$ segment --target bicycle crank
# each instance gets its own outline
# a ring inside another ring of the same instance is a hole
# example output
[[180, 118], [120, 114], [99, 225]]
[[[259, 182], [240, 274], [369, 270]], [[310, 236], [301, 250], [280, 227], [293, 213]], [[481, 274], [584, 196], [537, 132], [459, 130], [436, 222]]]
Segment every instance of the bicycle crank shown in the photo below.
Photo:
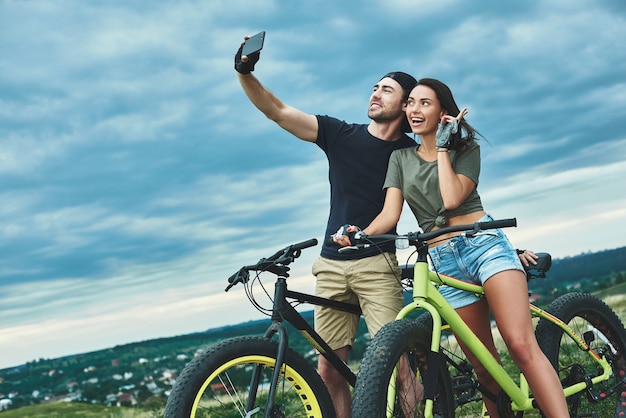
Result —
[[499, 414], [501, 418], [522, 418], [523, 414], [523, 411], [515, 412], [512, 409], [511, 400], [508, 395], [504, 392], [500, 392], [497, 397], [496, 402], [497, 409]]

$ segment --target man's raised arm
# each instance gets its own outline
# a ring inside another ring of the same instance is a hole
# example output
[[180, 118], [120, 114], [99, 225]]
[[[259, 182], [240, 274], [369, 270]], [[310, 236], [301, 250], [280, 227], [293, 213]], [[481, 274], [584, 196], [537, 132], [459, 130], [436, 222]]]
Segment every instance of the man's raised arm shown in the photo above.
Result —
[[316, 116], [308, 114], [288, 105], [285, 104], [261, 84], [257, 78], [251, 73], [254, 69], [255, 64], [259, 61], [260, 52], [253, 54], [249, 57], [245, 56], [241, 56], [242, 47], [240, 47], [235, 57], [235, 69], [237, 70], [240, 83], [249, 100], [268, 118], [276, 123], [282, 128], [299, 138], [311, 142], [317, 141], [318, 123]]

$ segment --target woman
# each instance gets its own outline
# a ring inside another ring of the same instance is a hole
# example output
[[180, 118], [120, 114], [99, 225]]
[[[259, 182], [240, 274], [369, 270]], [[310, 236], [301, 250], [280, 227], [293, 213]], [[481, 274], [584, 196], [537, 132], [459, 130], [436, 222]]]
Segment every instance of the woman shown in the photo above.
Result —
[[[421, 79], [411, 93], [407, 103], [406, 114], [414, 134], [420, 135], [419, 146], [393, 151], [385, 182], [386, 198], [383, 210], [363, 232], [369, 235], [385, 233], [399, 221], [404, 200], [406, 200], [422, 229], [428, 231], [444, 227], [492, 220], [484, 210], [477, 189], [480, 166], [480, 150], [475, 138], [477, 132], [464, 119], [467, 109], [460, 111], [448, 86], [435, 79]], [[469, 239], [462, 233], [449, 233], [430, 245], [429, 252], [435, 269], [444, 274], [484, 286], [486, 298], [480, 299], [473, 294], [444, 286], [441, 292], [490, 351], [498, 358], [490, 326], [489, 313], [490, 308], [513, 360], [524, 374], [541, 409], [546, 417], [569, 417], [559, 378], [537, 343], [528, 309], [528, 289], [524, 271], [516, 252], [500, 229], [484, 231]], [[480, 382], [493, 394], [498, 394], [501, 389], [462, 342], [463, 350], [474, 367]], [[497, 407], [491, 397], [483, 396], [491, 418], [498, 416]], [[349, 245], [349, 238], [345, 236], [334, 239], [340, 244]], [[349, 227], [348, 232], [355, 232], [358, 227]], [[533, 258], [522, 257], [525, 264]]]

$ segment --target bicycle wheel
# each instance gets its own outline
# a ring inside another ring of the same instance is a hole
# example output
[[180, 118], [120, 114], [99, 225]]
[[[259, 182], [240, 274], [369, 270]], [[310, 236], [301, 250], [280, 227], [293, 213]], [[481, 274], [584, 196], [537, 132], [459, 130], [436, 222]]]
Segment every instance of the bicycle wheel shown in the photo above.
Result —
[[[593, 386], [590, 390], [599, 397], [600, 402], [591, 401], [586, 391], [568, 397], [567, 401], [571, 417], [626, 417], [626, 385], [623, 380], [626, 375], [626, 333], [620, 320], [607, 304], [592, 295], [581, 293], [570, 293], [555, 299], [546, 310], [563, 321], [581, 338], [588, 342], [590, 348], [601, 356], [605, 356], [611, 365], [614, 374], [609, 380]], [[567, 386], [597, 375], [601, 372], [596, 362], [591, 359], [588, 353], [579, 349], [572, 339], [559, 328], [545, 319], [541, 319], [536, 330], [536, 336], [541, 348], [557, 371], [563, 385]]]
[[[446, 418], [454, 416], [454, 408], [449, 376], [444, 361], [437, 355], [435, 365], [437, 386], [424, 385], [424, 379], [431, 383], [427, 362], [430, 355], [429, 340], [429, 331], [414, 320], [400, 319], [385, 325], [374, 337], [364, 355], [358, 374], [353, 398], [352, 415], [356, 417], [381, 417], [388, 416], [408, 418], [413, 417], [422, 417], [424, 404], [421, 400], [424, 391], [434, 393], [434, 416]], [[389, 388], [395, 392], [395, 397], [389, 396]], [[388, 398], [393, 400], [389, 403]]]
[[[440, 352], [445, 361], [448, 372], [450, 376], [455, 411], [456, 415], [472, 417], [480, 416], [483, 410], [482, 394], [479, 390], [479, 384], [473, 368], [463, 352], [454, 335], [447, 326], [443, 325], [441, 333]], [[432, 332], [432, 316], [427, 312], [419, 316], [416, 320], [417, 323]], [[427, 339], [430, 340], [430, 333]]]
[[[173, 389], [168, 399], [165, 414], [165, 418], [244, 417], [264, 417], [272, 375], [275, 367], [278, 345], [276, 341], [258, 337], [239, 337], [220, 342], [208, 349], [189, 363], [177, 378]], [[329, 393], [315, 369], [293, 350], [288, 349], [283, 369], [280, 375], [274, 401], [275, 407], [271, 416], [282, 417], [335, 417], [335, 413]], [[260, 372], [256, 385], [251, 384], [255, 370]]]

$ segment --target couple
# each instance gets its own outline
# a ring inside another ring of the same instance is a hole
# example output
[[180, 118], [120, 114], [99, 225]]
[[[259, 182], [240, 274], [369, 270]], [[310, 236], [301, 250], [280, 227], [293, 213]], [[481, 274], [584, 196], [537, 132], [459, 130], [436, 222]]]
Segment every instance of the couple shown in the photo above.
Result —
[[[241, 47], [235, 57], [235, 66], [241, 86], [252, 103], [271, 120], [300, 139], [317, 144], [325, 153], [329, 162], [331, 201], [326, 236], [330, 236], [346, 224], [362, 226], [367, 234], [394, 233], [405, 199], [424, 231], [444, 226], [472, 223], [487, 218], [476, 189], [480, 170], [480, 151], [475, 139], [476, 132], [464, 119], [467, 110], [459, 110], [449, 88], [437, 79], [422, 79], [418, 81], [404, 72], [389, 72], [374, 85], [368, 108], [369, 124], [352, 124], [327, 116], [307, 114], [282, 102], [261, 84], [252, 73], [261, 53], [241, 57]], [[496, 235], [484, 235], [469, 239], [462, 235], [449, 234], [446, 241], [432, 244], [429, 252], [438, 272], [485, 286], [486, 299], [477, 299], [474, 295], [454, 289], [443, 289], [442, 293], [488, 348], [497, 356], [489, 321], [490, 307], [513, 359], [526, 377], [543, 413], [548, 417], [569, 417], [558, 376], [538, 346], [528, 311], [528, 291], [524, 270], [514, 249], [499, 229]], [[394, 320], [403, 303], [398, 264], [392, 242], [382, 255], [375, 249], [339, 254], [335, 247], [324, 245], [320, 256], [313, 266], [313, 273], [316, 277], [316, 295], [360, 304], [369, 331], [372, 336], [386, 323]], [[359, 317], [342, 312], [315, 307], [315, 329], [346, 363], [355, 337]], [[331, 394], [338, 418], [350, 417], [351, 394], [347, 383], [321, 355], [318, 364], [319, 371]], [[481, 382], [491, 393], [497, 394], [501, 390], [469, 351], [465, 351]], [[491, 417], [498, 417], [496, 405], [489, 397], [483, 397]], [[533, 253], [521, 257], [524, 264], [534, 262]], [[404, 132], [419, 135], [418, 144]], [[345, 237], [336, 241], [346, 244]]]

